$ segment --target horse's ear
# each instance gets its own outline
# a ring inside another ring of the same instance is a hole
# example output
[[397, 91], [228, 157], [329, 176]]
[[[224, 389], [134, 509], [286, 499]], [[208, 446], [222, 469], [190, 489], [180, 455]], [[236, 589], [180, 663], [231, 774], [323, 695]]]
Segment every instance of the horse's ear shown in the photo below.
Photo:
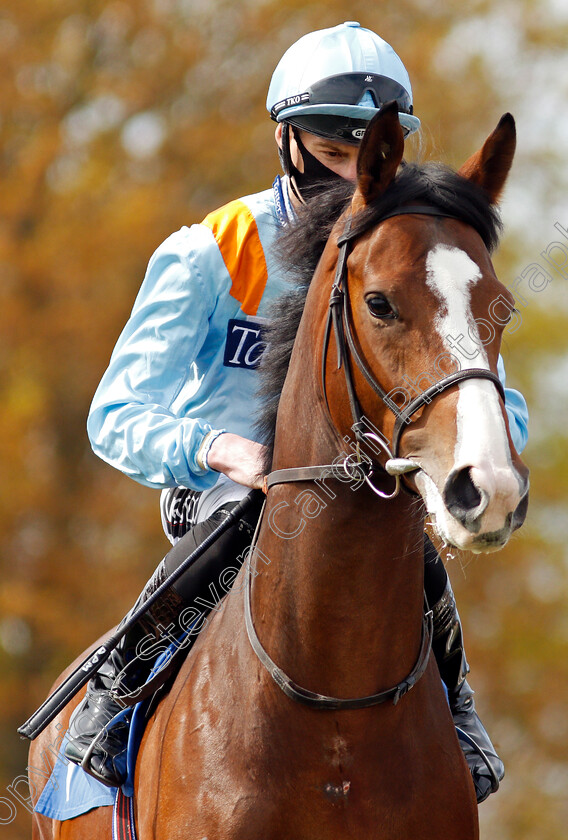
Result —
[[493, 205], [498, 199], [504, 186], [513, 161], [516, 144], [515, 120], [510, 113], [506, 113], [501, 118], [495, 130], [487, 139], [481, 149], [469, 158], [459, 170], [459, 174], [482, 187]]
[[393, 101], [383, 106], [370, 122], [362, 139], [357, 162], [357, 187], [352, 204], [355, 210], [369, 204], [384, 192], [394, 178], [403, 155], [404, 147], [404, 138], [398, 115], [397, 103]]

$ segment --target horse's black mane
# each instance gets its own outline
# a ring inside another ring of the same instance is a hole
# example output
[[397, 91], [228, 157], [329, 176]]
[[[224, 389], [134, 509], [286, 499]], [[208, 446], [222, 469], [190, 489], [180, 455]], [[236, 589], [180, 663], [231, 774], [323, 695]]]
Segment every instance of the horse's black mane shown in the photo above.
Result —
[[[271, 323], [267, 337], [268, 345], [263, 357], [260, 369], [260, 394], [263, 405], [255, 426], [269, 449], [267, 469], [271, 464], [277, 410], [308, 288], [320, 257], [334, 225], [351, 200], [354, 186], [343, 180], [321, 194], [301, 208], [297, 223], [288, 226], [278, 238], [277, 255], [290, 280], [290, 290], [275, 302], [269, 315]], [[427, 204], [456, 217], [476, 230], [490, 253], [498, 243], [501, 227], [500, 217], [484, 191], [449, 168], [440, 164], [405, 164], [386, 191], [379, 199], [357, 215], [352, 226], [353, 233], [365, 231], [379, 223], [382, 218], [403, 205], [416, 203]]]

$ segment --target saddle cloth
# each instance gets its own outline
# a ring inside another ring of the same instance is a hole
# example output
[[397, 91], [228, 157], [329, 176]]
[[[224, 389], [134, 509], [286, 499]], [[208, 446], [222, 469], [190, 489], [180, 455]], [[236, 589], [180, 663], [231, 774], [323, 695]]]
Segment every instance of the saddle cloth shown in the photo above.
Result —
[[[86, 773], [82, 768], [69, 761], [63, 754], [66, 739], [65, 735], [49, 778], [35, 807], [35, 811], [53, 819], [62, 821], [74, 818], [95, 808], [120, 803], [122, 798], [117, 796], [117, 788], [109, 788]], [[132, 715], [129, 730], [127, 757], [127, 778], [120, 790], [123, 797], [133, 797], [134, 772], [139, 748], [146, 724], [148, 710], [153, 698], [149, 697], [132, 708], [126, 708], [115, 720]], [[169, 649], [164, 651], [157, 660], [147, 681], [148, 684], [179, 649], [173, 642]], [[121, 813], [125, 813], [123, 804]]]

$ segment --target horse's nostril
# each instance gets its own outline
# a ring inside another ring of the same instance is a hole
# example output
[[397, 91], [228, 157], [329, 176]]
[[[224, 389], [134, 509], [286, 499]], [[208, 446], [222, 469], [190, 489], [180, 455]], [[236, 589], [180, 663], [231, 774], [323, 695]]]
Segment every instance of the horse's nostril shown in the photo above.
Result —
[[447, 480], [443, 496], [445, 505], [452, 516], [471, 531], [476, 531], [479, 527], [478, 520], [486, 505], [486, 498], [474, 484], [471, 477], [470, 467], [464, 467], [451, 473]]

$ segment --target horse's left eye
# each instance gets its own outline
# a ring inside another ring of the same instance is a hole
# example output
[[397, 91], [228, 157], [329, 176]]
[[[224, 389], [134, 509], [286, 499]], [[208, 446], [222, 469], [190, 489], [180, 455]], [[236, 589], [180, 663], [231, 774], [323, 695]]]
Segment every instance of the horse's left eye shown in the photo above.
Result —
[[372, 316], [378, 319], [396, 319], [398, 316], [392, 307], [385, 295], [378, 293], [373, 293], [366, 298], [366, 304]]

